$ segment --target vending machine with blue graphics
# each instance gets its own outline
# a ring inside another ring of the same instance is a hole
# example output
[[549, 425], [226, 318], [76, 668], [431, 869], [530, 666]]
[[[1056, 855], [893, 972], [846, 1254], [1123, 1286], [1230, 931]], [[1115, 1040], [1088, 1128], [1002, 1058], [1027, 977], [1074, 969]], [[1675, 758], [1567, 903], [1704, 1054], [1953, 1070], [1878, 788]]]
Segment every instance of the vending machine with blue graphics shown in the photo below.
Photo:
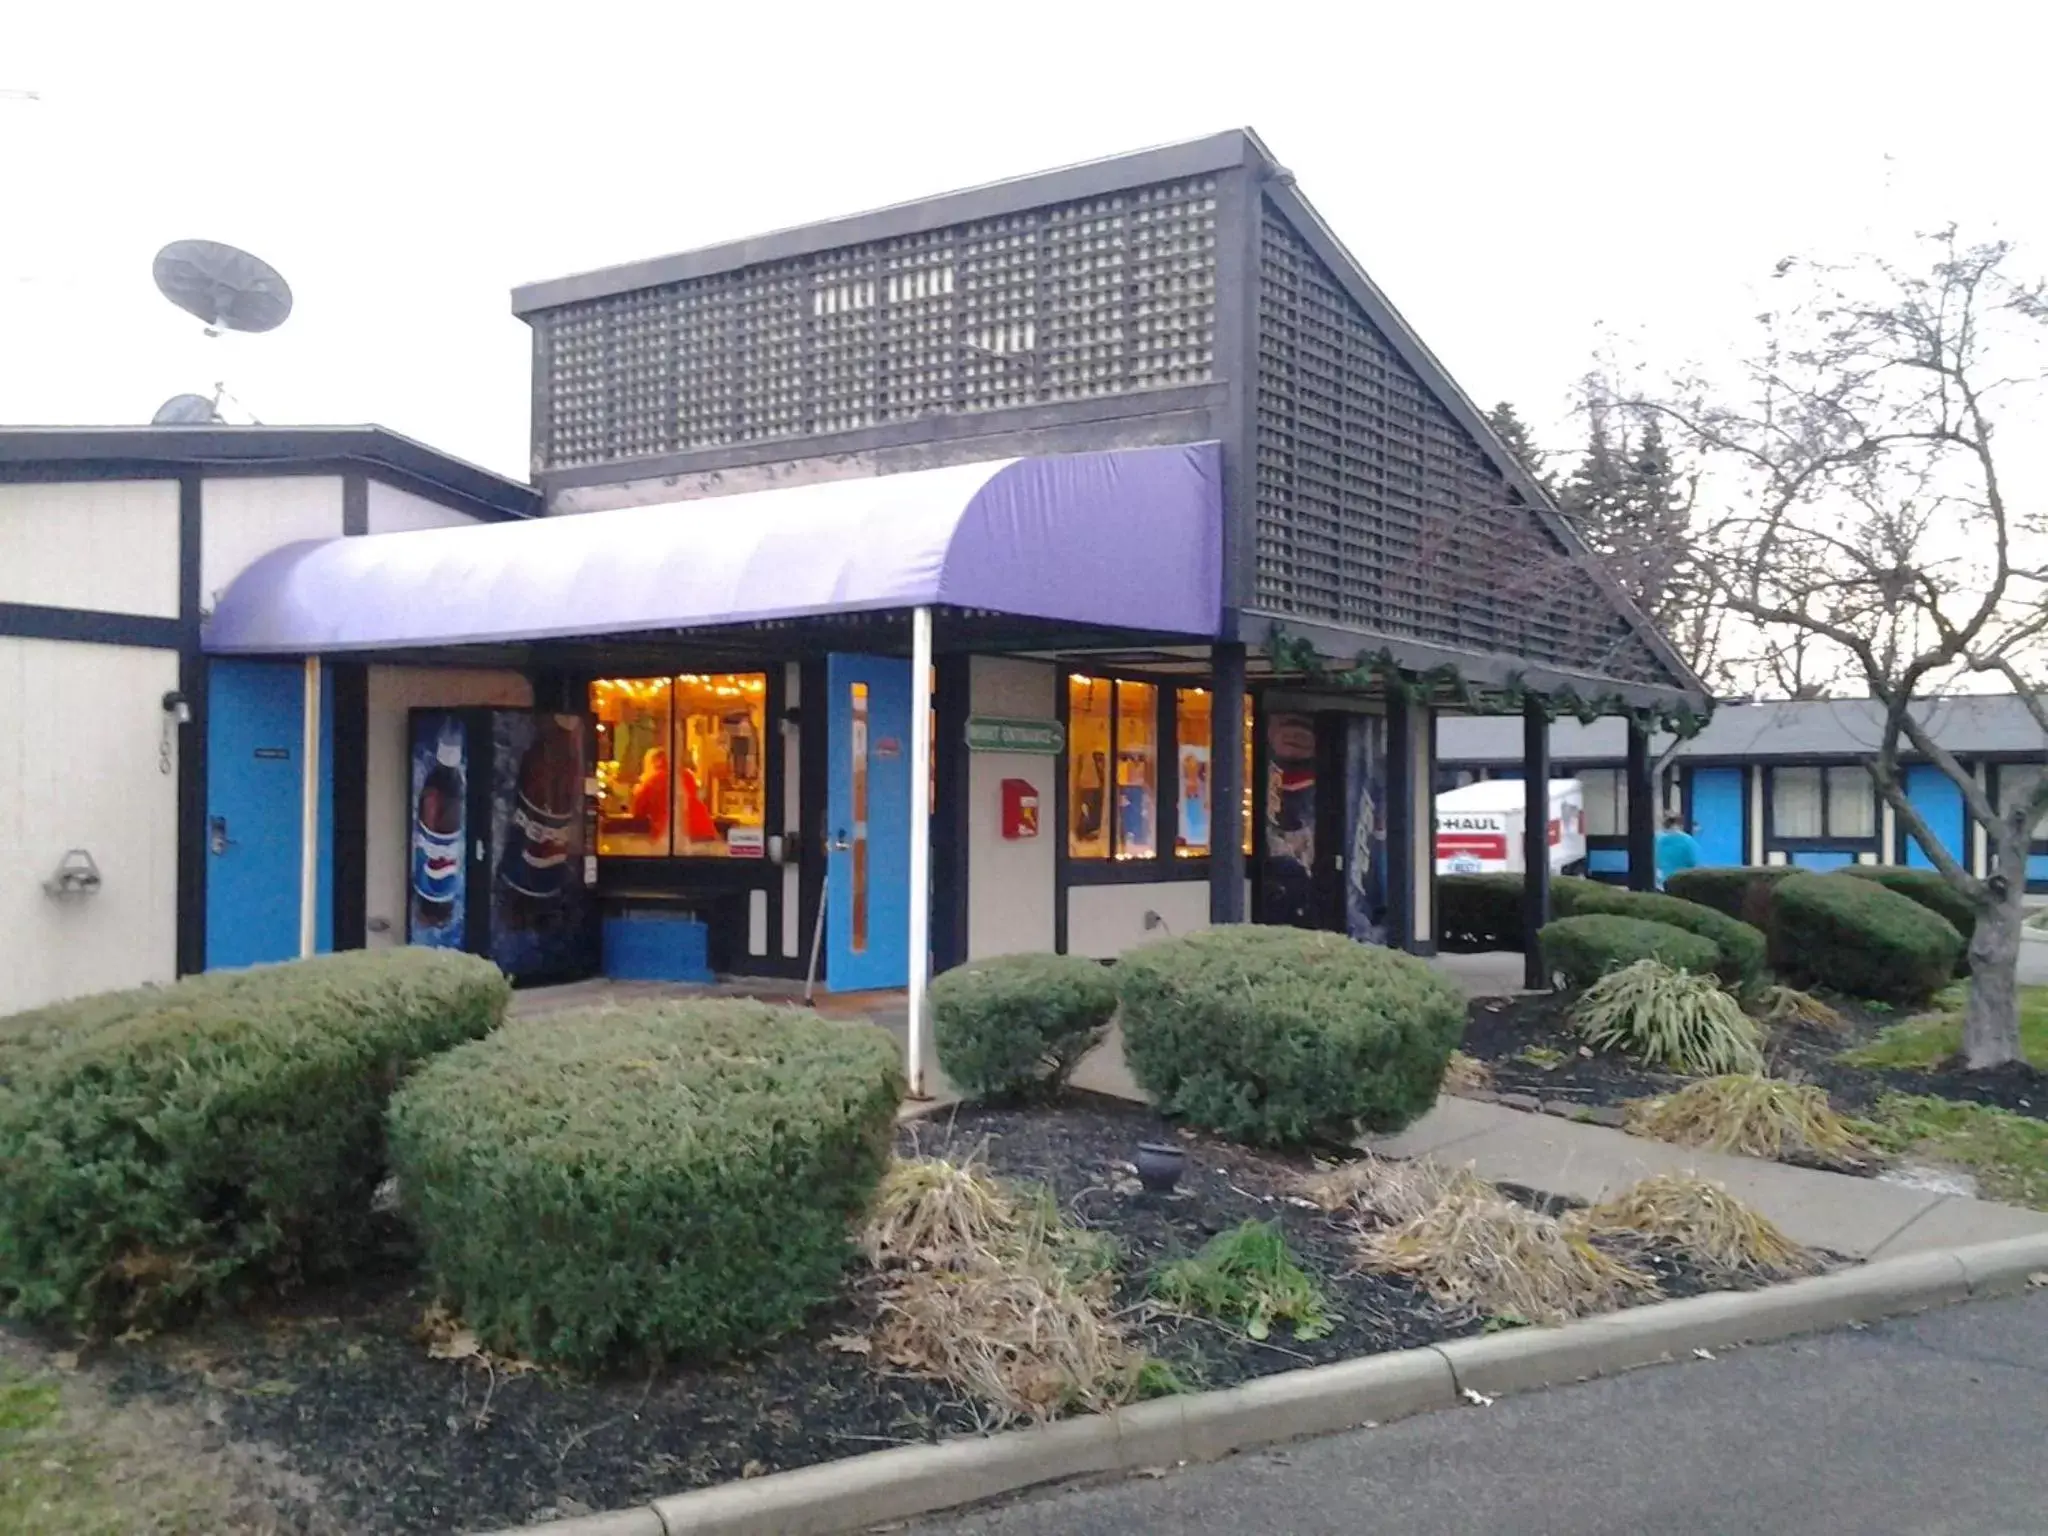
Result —
[[411, 815], [407, 938], [414, 944], [468, 951], [489, 957], [517, 982], [568, 980], [592, 974], [598, 962], [590, 891], [596, 877], [589, 832], [583, 722], [579, 716], [499, 709], [421, 709], [410, 712]]

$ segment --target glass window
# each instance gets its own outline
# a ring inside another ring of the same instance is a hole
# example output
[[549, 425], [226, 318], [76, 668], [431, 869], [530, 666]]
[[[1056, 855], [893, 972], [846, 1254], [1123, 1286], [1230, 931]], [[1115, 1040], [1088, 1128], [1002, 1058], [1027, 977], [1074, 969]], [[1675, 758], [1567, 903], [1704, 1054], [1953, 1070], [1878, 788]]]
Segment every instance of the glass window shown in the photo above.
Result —
[[1156, 857], [1157, 851], [1158, 688], [1152, 684], [1119, 681], [1116, 685], [1117, 711], [1116, 743], [1117, 763], [1117, 797], [1115, 835], [1115, 857], [1120, 860]]
[[1108, 680], [1072, 674], [1069, 679], [1068, 763], [1069, 783], [1069, 853], [1074, 858], [1105, 859], [1109, 853], [1109, 827], [1106, 813], [1112, 749], [1114, 684]]
[[1248, 859], [1253, 855], [1255, 827], [1254, 810], [1254, 780], [1253, 776], [1255, 713], [1253, 698], [1248, 691], [1244, 700], [1244, 752], [1243, 775], [1244, 790], [1243, 801], [1243, 852]]
[[1825, 835], [1822, 789], [1822, 770], [1814, 767], [1774, 767], [1770, 772], [1772, 828], [1775, 836], [1782, 838], [1818, 838]]
[[1627, 836], [1627, 785], [1625, 773], [1615, 769], [1584, 769], [1575, 774], [1583, 789], [1587, 836]]
[[677, 770], [674, 785], [674, 844], [678, 856], [756, 858], [765, 856], [765, 796], [764, 773], [766, 679], [764, 674], [683, 675], [675, 680], [674, 703]]
[[1212, 741], [1213, 695], [1204, 689], [1182, 688], [1176, 697], [1176, 792], [1178, 805], [1176, 855], [1182, 857], [1206, 856], [1210, 850], [1210, 757]]
[[1860, 766], [1829, 767], [1826, 771], [1828, 836], [1839, 838], [1871, 838], [1876, 836], [1876, 809], [1874, 787], [1867, 771]]
[[600, 787], [597, 852], [605, 856], [662, 857], [670, 855], [671, 679], [603, 679], [590, 684], [590, 709], [596, 720], [596, 774]]

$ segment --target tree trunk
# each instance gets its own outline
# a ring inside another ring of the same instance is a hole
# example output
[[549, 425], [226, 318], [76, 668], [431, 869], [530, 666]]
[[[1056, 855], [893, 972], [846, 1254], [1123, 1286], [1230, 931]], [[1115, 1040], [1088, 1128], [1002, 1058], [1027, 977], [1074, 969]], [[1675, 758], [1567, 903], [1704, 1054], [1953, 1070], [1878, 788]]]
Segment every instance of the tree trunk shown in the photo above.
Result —
[[[1975, 927], [1969, 946], [1971, 981], [1963, 1025], [1963, 1053], [1967, 1069], [1982, 1071], [2020, 1058], [2017, 970], [2024, 912], [2024, 879], [2009, 881], [1994, 875], [1987, 883], [1992, 900], [1978, 907]], [[2001, 850], [2000, 869], [2024, 868], [2025, 849], [2017, 849], [2010, 858]]]

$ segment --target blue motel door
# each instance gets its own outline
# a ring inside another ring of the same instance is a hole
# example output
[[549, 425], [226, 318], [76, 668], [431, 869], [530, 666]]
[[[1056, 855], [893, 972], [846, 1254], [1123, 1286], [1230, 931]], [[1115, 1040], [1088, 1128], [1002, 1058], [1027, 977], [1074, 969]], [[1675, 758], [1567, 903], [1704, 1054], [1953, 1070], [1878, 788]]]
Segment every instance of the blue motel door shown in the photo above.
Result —
[[909, 966], [909, 841], [912, 806], [910, 762], [911, 667], [904, 659], [832, 654], [827, 661], [828, 788], [825, 986], [836, 993], [907, 986]]
[[[288, 960], [298, 955], [302, 823], [301, 819], [304, 673], [297, 662], [213, 661], [209, 667], [207, 713], [206, 966], [209, 970]], [[332, 692], [323, 690], [317, 948], [332, 948]]]

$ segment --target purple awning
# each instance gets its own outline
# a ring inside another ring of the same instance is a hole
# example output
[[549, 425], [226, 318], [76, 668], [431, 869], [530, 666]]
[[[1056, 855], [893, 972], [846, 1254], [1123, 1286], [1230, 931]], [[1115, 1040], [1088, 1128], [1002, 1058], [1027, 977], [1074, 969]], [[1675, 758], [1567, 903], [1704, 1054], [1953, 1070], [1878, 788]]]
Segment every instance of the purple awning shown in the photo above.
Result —
[[1221, 604], [1221, 476], [1218, 444], [1199, 444], [980, 463], [554, 518], [333, 539], [285, 545], [254, 562], [224, 592], [205, 629], [205, 649], [220, 654], [298, 654], [388, 650], [679, 629], [810, 615], [944, 605], [1131, 630], [1214, 637]]

